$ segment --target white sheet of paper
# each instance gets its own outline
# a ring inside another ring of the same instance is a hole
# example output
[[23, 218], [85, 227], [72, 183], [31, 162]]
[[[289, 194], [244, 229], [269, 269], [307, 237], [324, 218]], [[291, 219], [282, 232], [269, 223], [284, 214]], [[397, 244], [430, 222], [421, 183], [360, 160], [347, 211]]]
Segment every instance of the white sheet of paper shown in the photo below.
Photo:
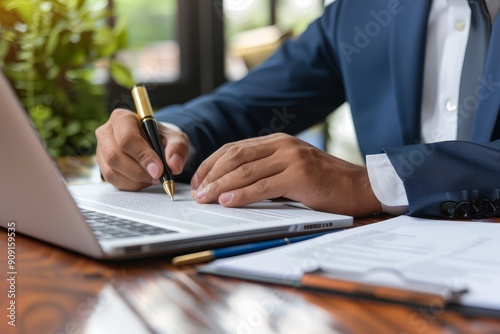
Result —
[[333, 273], [348, 272], [358, 280], [388, 285], [399, 285], [401, 280], [390, 273], [400, 272], [406, 279], [443, 285], [453, 288], [467, 287], [469, 291], [458, 301], [462, 305], [500, 310], [500, 224], [480, 222], [465, 222], [422, 219], [402, 216], [390, 220], [327, 235], [300, 243], [251, 254], [216, 261], [207, 267], [208, 271], [220, 271], [267, 278], [277, 281], [299, 281], [303, 273], [318, 269]]

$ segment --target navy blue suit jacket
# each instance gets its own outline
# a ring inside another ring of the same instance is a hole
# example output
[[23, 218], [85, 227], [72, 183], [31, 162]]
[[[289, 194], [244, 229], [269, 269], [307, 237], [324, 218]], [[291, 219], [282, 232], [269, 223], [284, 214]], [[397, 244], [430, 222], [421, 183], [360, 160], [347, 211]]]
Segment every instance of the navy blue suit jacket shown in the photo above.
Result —
[[[498, 115], [500, 107], [500, 19], [494, 26], [479, 102], [474, 117], [470, 142], [453, 142], [419, 145], [423, 74], [428, 16], [432, 0], [372, 0], [368, 1], [338, 0], [325, 9], [324, 15], [310, 25], [306, 31], [295, 40], [286, 42], [272, 57], [241, 80], [225, 84], [211, 94], [199, 97], [183, 105], [170, 106], [157, 113], [158, 120], [175, 123], [185, 131], [198, 151], [196, 165], [224, 143], [274, 132], [297, 133], [323, 120], [333, 110], [345, 101], [349, 101], [360, 147], [364, 155], [386, 152], [404, 182], [410, 205], [410, 214], [422, 216], [438, 216], [441, 202], [470, 200], [480, 197], [491, 199], [500, 197], [500, 123]], [[195, 171], [189, 169], [183, 176], [188, 177]]]

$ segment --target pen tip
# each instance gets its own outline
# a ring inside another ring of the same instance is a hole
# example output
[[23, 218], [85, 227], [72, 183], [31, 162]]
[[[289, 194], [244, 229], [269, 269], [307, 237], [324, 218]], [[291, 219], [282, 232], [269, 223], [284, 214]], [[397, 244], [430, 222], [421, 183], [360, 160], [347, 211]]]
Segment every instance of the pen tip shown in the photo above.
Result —
[[173, 202], [174, 199], [175, 185], [173, 181], [169, 180], [170, 181], [166, 181], [163, 183], [163, 187], [165, 191], [170, 197]]

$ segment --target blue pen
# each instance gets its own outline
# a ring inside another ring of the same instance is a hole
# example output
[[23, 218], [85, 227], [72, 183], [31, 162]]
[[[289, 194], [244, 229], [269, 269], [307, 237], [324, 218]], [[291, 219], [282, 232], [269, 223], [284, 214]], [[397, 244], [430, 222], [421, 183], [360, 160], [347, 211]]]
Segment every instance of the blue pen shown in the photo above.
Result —
[[200, 252], [174, 257], [172, 260], [172, 264], [177, 266], [205, 262], [217, 259], [240, 255], [275, 247], [298, 242], [310, 239], [330, 233], [340, 231], [341, 229], [335, 231], [331, 231], [305, 235], [287, 238], [283, 238], [264, 241], [253, 243], [234, 246]]

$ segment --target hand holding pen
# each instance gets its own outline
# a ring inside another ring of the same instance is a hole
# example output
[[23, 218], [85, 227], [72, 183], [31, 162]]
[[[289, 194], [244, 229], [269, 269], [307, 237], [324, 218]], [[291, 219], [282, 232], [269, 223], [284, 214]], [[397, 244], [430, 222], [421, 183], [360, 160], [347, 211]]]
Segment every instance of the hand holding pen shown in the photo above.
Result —
[[[108, 120], [95, 131], [98, 142], [96, 153], [96, 160], [104, 180], [114, 185], [117, 189], [129, 191], [136, 191], [150, 186], [158, 180], [163, 174], [163, 164], [159, 156], [151, 147], [141, 127], [140, 116], [135, 112], [122, 108], [118, 108], [113, 110]], [[168, 127], [158, 122], [158, 128], [161, 140], [165, 147], [164, 154], [170, 170], [174, 176], [180, 174], [183, 170], [188, 157], [190, 146], [190, 141], [187, 135], [178, 128]]]

